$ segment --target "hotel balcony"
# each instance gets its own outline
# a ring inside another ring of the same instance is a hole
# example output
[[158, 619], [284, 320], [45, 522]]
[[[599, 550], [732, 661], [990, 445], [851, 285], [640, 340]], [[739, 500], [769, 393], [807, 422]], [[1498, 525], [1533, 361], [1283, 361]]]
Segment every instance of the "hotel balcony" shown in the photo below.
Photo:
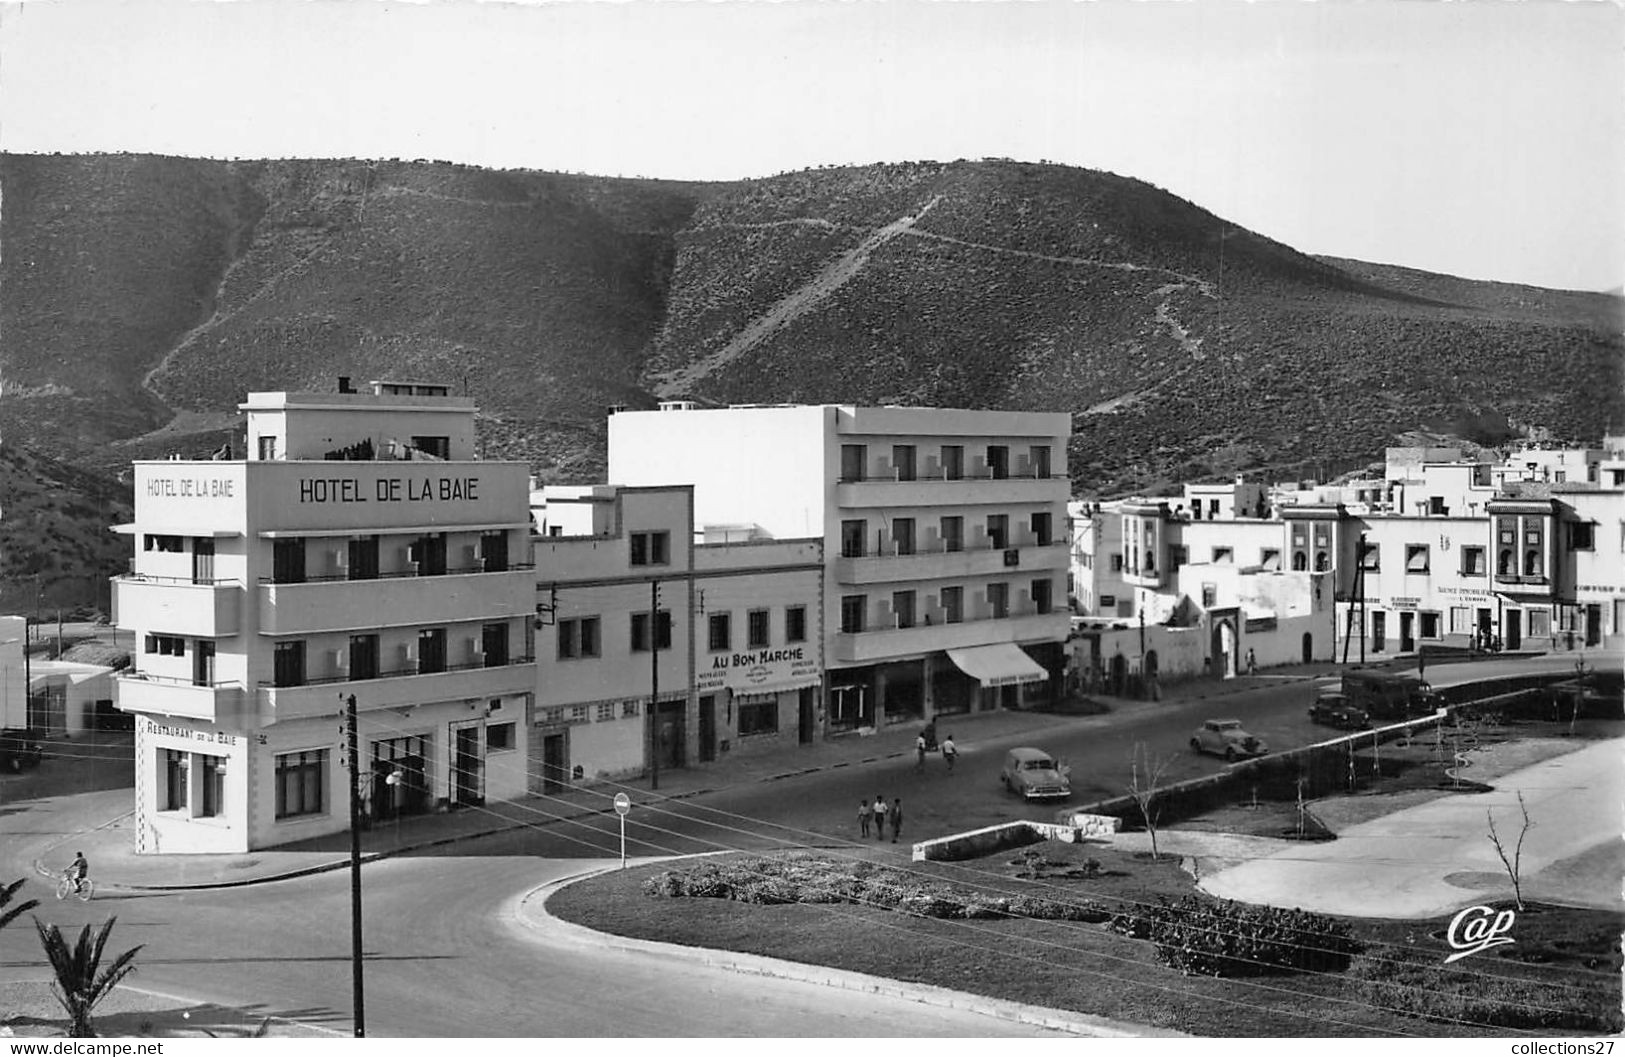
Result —
[[378, 678], [364, 679], [334, 678], [285, 687], [262, 686], [255, 692], [259, 724], [265, 725], [315, 717], [335, 716], [343, 709], [343, 698], [355, 694], [359, 711], [411, 706], [463, 699], [482, 701], [496, 696], [533, 692], [537, 688], [534, 658], [520, 657], [505, 665], [490, 666], [478, 665], [454, 666], [438, 672], [420, 673], [414, 670], [381, 672]]
[[834, 579], [842, 585], [861, 585], [895, 582], [958, 579], [1060, 570], [1067, 568], [1068, 549], [1064, 540], [1041, 545], [1029, 540], [1007, 550], [993, 548], [983, 539], [962, 550], [944, 551], [939, 540], [927, 539], [927, 548], [911, 554], [886, 553], [859, 557], [839, 557], [834, 564]]
[[530, 615], [535, 605], [535, 572], [528, 566], [501, 572], [453, 572], [446, 575], [391, 577], [361, 580], [325, 579], [294, 583], [261, 583], [258, 588], [259, 633], [263, 635], [287, 635], [390, 625], [448, 624]]
[[1049, 613], [1014, 613], [1010, 617], [977, 619], [954, 623], [920, 624], [906, 628], [880, 628], [854, 633], [838, 633], [833, 636], [832, 660], [842, 663], [872, 663], [918, 656], [953, 648], [988, 645], [1005, 642], [1064, 641], [1070, 630], [1070, 616], [1063, 608]]
[[188, 718], [213, 723], [235, 725], [243, 719], [244, 689], [240, 683], [216, 683], [212, 685], [197, 685], [190, 680], [151, 675], [144, 673], [121, 673], [115, 678], [117, 707], [125, 712]]
[[845, 508], [989, 505], [1000, 505], [1065, 502], [1070, 492], [1070, 480], [1063, 476], [1012, 476], [1001, 478], [985, 476], [968, 476], [953, 478], [921, 476], [911, 480], [878, 477], [839, 481], [836, 485], [835, 505]]
[[228, 637], [237, 634], [240, 628], [243, 587], [237, 580], [225, 580], [199, 583], [187, 578], [126, 574], [114, 578], [115, 606], [122, 627], [148, 629], [174, 635], [202, 638]]

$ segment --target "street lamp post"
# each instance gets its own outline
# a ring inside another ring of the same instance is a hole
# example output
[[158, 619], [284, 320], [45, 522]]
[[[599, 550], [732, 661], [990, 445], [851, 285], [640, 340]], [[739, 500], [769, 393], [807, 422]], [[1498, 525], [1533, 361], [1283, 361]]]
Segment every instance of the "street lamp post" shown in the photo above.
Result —
[[355, 1038], [365, 1037], [362, 910], [360, 871], [360, 825], [361, 819], [358, 780], [358, 742], [356, 697], [352, 694], [344, 697], [345, 703], [347, 764], [349, 782], [351, 855], [352, 957], [353, 1019]]

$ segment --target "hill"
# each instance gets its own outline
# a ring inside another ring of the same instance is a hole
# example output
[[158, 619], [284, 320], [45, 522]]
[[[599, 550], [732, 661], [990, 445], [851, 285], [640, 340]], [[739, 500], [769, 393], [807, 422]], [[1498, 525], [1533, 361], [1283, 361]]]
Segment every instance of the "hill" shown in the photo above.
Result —
[[0, 156], [0, 415], [6, 443], [112, 479], [132, 458], [210, 452], [237, 426], [236, 405], [248, 390], [331, 388], [336, 375], [436, 377], [477, 398], [483, 455], [525, 459], [545, 479], [583, 481], [602, 475], [604, 408], [674, 396], [717, 402], [843, 401], [1072, 410], [1077, 425], [1070, 455], [1079, 493], [1101, 495], [1241, 472], [1280, 477], [1367, 463], [1394, 437], [1421, 430], [1492, 443], [1531, 425], [1586, 437], [1625, 422], [1620, 297], [1507, 286], [1298, 253], [1138, 180], [1061, 166], [993, 160], [822, 169], [725, 184], [616, 179], [417, 162], [333, 160], [227, 162], [154, 156]]

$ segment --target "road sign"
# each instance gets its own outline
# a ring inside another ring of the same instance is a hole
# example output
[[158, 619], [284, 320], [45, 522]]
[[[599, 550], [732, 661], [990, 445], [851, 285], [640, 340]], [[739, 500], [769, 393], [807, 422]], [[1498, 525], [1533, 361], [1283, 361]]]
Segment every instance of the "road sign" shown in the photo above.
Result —
[[627, 794], [623, 793], [619, 793], [615, 797], [613, 802], [616, 812], [623, 816], [628, 814], [631, 807], [631, 803]]

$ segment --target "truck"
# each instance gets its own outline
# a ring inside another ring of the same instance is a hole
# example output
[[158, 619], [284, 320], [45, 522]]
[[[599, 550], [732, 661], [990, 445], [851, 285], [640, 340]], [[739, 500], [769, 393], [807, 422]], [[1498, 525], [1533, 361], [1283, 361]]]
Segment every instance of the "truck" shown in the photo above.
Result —
[[1349, 704], [1363, 711], [1374, 720], [1399, 720], [1431, 714], [1443, 705], [1443, 700], [1427, 681], [1414, 674], [1397, 674], [1383, 671], [1361, 670], [1345, 672], [1342, 677], [1340, 694]]

